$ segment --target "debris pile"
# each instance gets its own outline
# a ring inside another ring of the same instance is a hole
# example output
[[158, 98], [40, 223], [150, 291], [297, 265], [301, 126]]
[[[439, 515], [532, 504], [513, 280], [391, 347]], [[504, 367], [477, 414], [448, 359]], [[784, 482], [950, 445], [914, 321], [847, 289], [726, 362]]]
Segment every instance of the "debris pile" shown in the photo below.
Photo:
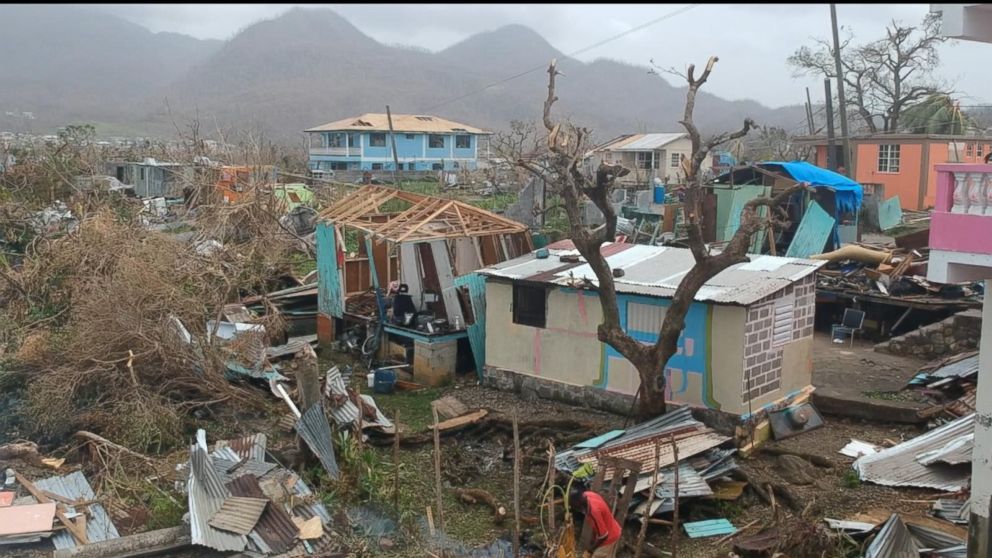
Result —
[[979, 366], [979, 353], [974, 351], [956, 355], [932, 362], [921, 368], [918, 374], [909, 381], [907, 388], [918, 390], [933, 401], [933, 407], [924, 413], [929, 416], [935, 416], [944, 413], [952, 417], [962, 417], [974, 412], [976, 408], [976, 395]]
[[[694, 498], [713, 497], [735, 499], [744, 486], [725, 478], [738, 467], [733, 457], [736, 449], [717, 449], [732, 439], [719, 434], [692, 418], [690, 408], [684, 407], [625, 430], [614, 430], [578, 444], [556, 455], [555, 466], [558, 471], [579, 477], [588, 476], [590, 467], [605, 481], [612, 479], [615, 473], [613, 465], [599, 466], [602, 461], [612, 463], [612, 459], [619, 459], [639, 465], [630, 501], [633, 513], [642, 520], [674, 511], [677, 493], [679, 502]], [[657, 443], [658, 447], [657, 476], [655, 474], [655, 447]], [[654, 498], [649, 497], [655, 477], [657, 481]]]
[[189, 503], [189, 519], [192, 543], [222, 551], [248, 551], [263, 555], [294, 556], [316, 554], [329, 551], [331, 546], [331, 517], [324, 505], [314, 499], [312, 491], [296, 474], [277, 464], [266, 461], [266, 436], [257, 435], [235, 440], [218, 442], [209, 454], [204, 430], [197, 431], [197, 442], [191, 446], [189, 461], [183, 467], [188, 469], [186, 487]]

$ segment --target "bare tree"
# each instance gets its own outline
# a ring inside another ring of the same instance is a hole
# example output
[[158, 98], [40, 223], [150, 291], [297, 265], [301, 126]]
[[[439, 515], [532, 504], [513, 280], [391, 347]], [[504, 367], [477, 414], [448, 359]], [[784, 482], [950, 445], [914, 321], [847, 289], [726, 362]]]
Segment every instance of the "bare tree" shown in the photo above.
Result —
[[[929, 13], [919, 27], [905, 26], [894, 20], [886, 27], [886, 37], [861, 45], [852, 45], [853, 37], [849, 35], [841, 44], [841, 62], [847, 99], [857, 113], [869, 132], [899, 132], [900, 115], [908, 108], [934, 94], [949, 93], [946, 88], [933, 79], [932, 74], [939, 64], [938, 45], [947, 39], [940, 35], [938, 16]], [[787, 59], [796, 70], [796, 75], [821, 75], [831, 78], [837, 78], [831, 40], [814, 39], [814, 46], [803, 46]]]
[[809, 161], [813, 153], [813, 147], [809, 145], [803, 145], [796, 143], [794, 135], [782, 128], [776, 127], [762, 126], [757, 136], [750, 137], [744, 140], [743, 150], [747, 160], [766, 161], [789, 161], [798, 160]]
[[[767, 226], [782, 226], [785, 213], [778, 209], [779, 204], [800, 187], [791, 188], [773, 198], [761, 198], [750, 201], [743, 208], [739, 229], [720, 253], [713, 253], [704, 242], [701, 225], [702, 179], [700, 168], [713, 148], [745, 136], [756, 124], [747, 118], [741, 129], [731, 133], [721, 133], [703, 142], [692, 117], [698, 91], [706, 82], [717, 60], [711, 56], [702, 74], [696, 79], [694, 65], [689, 65], [685, 76], [688, 88], [682, 124], [690, 135], [693, 156], [682, 163], [686, 175], [685, 204], [689, 247], [696, 262], [676, 289], [655, 343], [647, 344], [635, 340], [621, 327], [613, 271], [599, 249], [603, 244], [615, 240], [618, 216], [610, 202], [616, 179], [631, 172], [620, 165], [601, 164], [592, 176], [583, 170], [583, 163], [590, 134], [588, 129], [553, 121], [551, 108], [558, 99], [554, 91], [558, 73], [555, 60], [549, 66], [548, 94], [544, 104], [543, 122], [548, 134], [549, 153], [544, 166], [522, 158], [516, 163], [546, 181], [561, 199], [568, 217], [571, 239], [597, 277], [596, 283], [585, 285], [598, 293], [604, 321], [598, 326], [598, 339], [614, 348], [633, 364], [639, 375], [640, 415], [664, 414], [666, 407], [664, 370], [669, 359], [676, 354], [678, 339], [685, 325], [685, 318], [697, 292], [709, 280], [732, 265], [747, 261], [747, 250], [753, 234]], [[582, 208], [585, 198], [590, 199], [605, 217], [605, 226], [592, 230], [583, 225]], [[769, 206], [769, 219], [760, 217], [757, 209], [762, 206]]]

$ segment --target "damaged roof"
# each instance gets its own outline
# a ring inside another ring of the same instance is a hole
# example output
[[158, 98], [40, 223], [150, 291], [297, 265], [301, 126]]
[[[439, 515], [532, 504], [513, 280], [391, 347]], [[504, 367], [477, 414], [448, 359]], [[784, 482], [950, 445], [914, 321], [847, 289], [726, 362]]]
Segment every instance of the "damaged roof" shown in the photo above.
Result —
[[[97, 499], [91, 486], [82, 472], [77, 471], [68, 475], [52, 477], [34, 482], [37, 489], [49, 492], [73, 501], [86, 501], [91, 502]], [[119, 534], [103, 505], [99, 503], [93, 503], [85, 506], [89, 511], [85, 524], [87, 540], [91, 543], [119, 538]], [[55, 534], [52, 539], [53, 544], [57, 550], [67, 549], [75, 547], [77, 543], [68, 530], [63, 530]], [[76, 511], [82, 513], [84, 506], [77, 509], [68, 506], [66, 511]]]
[[[381, 186], [367, 185], [333, 203], [319, 215], [321, 219], [369, 233], [376, 239], [394, 242], [433, 240], [447, 238], [470, 237], [503, 234], [523, 233], [528, 230], [526, 225], [473, 206], [462, 201], [428, 196]], [[411, 204], [409, 208], [398, 213], [384, 213], [381, 206], [393, 200], [401, 200]]]
[[[392, 114], [392, 131], [396, 133], [449, 133], [472, 134], [490, 134], [490, 132], [465, 124], [430, 115]], [[390, 132], [389, 114], [381, 113], [366, 113], [356, 117], [346, 118], [304, 130], [306, 132], [339, 131]]]
[[[813, 273], [823, 265], [823, 261], [762, 255], [749, 255], [749, 262], [732, 266], [706, 282], [696, 295], [695, 301], [743, 305], [752, 304], [780, 290]], [[607, 243], [600, 248], [611, 268], [623, 270], [623, 276], [614, 279], [617, 292], [669, 298], [673, 296], [682, 279], [695, 264], [695, 259], [689, 249], [648, 245]], [[599, 283], [592, 270], [580, 257], [578, 262], [562, 261], [561, 256], [578, 256], [571, 241], [562, 241], [548, 246], [549, 257], [541, 259], [537, 257], [538, 251], [479, 270], [481, 274], [489, 277], [557, 285], [562, 287], [581, 288]]]

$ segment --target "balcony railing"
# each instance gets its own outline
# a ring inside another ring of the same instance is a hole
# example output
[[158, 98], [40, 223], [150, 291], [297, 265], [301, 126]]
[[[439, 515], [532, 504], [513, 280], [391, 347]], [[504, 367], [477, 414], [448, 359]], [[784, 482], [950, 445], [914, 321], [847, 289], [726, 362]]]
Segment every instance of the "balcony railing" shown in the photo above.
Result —
[[310, 155], [329, 156], [361, 156], [361, 148], [357, 147], [352, 147], [348, 148], [342, 147], [311, 147], [309, 151]]
[[937, 192], [935, 209], [931, 217], [930, 247], [935, 249], [984, 254], [992, 254], [992, 242], [988, 242], [992, 235], [992, 165], [982, 164], [942, 164], [936, 166], [937, 176]]

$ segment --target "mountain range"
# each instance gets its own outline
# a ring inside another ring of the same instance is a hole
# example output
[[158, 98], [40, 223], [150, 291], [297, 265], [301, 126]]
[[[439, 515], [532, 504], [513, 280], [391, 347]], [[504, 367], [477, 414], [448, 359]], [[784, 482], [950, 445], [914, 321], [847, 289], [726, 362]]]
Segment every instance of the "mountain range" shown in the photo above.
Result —
[[[585, 63], [565, 56], [527, 26], [512, 25], [475, 35], [438, 52], [380, 44], [330, 9], [294, 8], [276, 18], [255, 23], [225, 41], [198, 39], [175, 33], [157, 33], [94, 7], [65, 5], [0, 5], [0, 64], [0, 130], [46, 132], [67, 124], [94, 123], [102, 135], [168, 136], [196, 115], [203, 131], [254, 130], [276, 141], [299, 144], [302, 129], [365, 112], [384, 112], [387, 103], [394, 113], [432, 114], [494, 130], [507, 129], [511, 120], [539, 120], [547, 88], [546, 64], [554, 57], [564, 75], [558, 80], [557, 114], [593, 130], [597, 139], [604, 140], [622, 133], [678, 131], [686, 91], [641, 67], [605, 59]], [[753, 101], [728, 101], [703, 91], [696, 102], [695, 119], [703, 132], [737, 129], [746, 116], [762, 124], [792, 127], [805, 116], [803, 106], [772, 109]], [[33, 121], [19, 116], [31, 111]]]

